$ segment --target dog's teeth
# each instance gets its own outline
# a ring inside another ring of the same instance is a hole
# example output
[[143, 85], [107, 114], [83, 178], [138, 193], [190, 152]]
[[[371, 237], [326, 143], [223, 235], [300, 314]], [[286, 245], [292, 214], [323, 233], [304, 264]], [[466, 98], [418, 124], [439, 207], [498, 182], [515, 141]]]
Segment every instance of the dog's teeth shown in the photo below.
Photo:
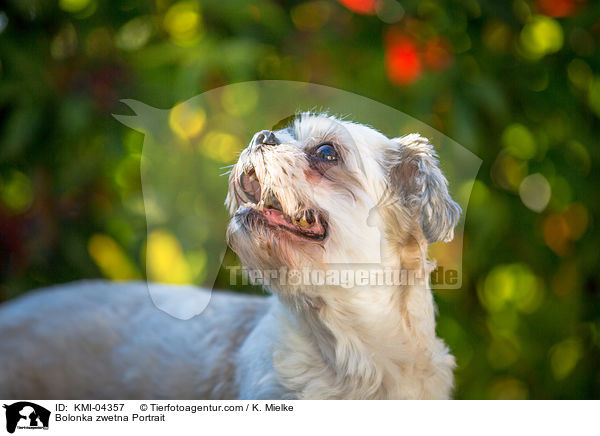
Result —
[[302, 214], [297, 216], [295, 220], [295, 224], [300, 226], [303, 227], [308, 227], [309, 225], [309, 223], [307, 219], [306, 218], [306, 211], [303, 211]]

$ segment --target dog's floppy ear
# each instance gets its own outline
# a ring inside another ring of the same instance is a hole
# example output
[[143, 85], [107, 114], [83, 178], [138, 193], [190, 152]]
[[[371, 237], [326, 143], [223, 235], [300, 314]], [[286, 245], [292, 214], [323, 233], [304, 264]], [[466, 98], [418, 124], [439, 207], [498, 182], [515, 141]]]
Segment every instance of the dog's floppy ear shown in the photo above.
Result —
[[448, 189], [448, 182], [438, 166], [438, 160], [434, 149], [427, 139], [417, 134], [411, 134], [401, 137], [392, 139], [394, 146], [387, 156], [386, 163], [388, 167], [388, 183], [397, 201], [401, 201], [402, 205], [412, 211], [419, 214], [419, 222], [424, 235], [429, 243], [443, 240], [447, 242], [453, 239], [455, 226], [460, 218], [461, 208], [450, 196]]

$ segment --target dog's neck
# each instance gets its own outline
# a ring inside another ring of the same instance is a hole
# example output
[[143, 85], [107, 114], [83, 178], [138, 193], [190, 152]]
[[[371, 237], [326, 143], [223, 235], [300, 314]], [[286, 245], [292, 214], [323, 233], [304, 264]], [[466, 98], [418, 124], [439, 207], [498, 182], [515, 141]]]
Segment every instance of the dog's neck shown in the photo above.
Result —
[[[447, 348], [435, 334], [435, 308], [427, 273], [413, 284], [393, 286], [376, 286], [346, 289], [339, 287], [321, 287], [313, 292], [290, 295], [278, 294], [286, 309], [283, 322], [287, 327], [283, 332], [279, 350], [273, 361], [284, 383], [308, 398], [448, 398], [453, 384], [452, 372], [454, 361]], [[306, 361], [310, 367], [298, 367], [298, 361]]]

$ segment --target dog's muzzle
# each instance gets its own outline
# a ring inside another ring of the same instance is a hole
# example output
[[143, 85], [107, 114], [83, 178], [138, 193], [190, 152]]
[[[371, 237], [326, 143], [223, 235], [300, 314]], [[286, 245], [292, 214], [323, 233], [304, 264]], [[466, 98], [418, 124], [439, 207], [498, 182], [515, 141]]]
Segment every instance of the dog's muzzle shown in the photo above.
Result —
[[[323, 241], [327, 235], [327, 222], [325, 213], [315, 209], [299, 207], [296, 213], [291, 216], [285, 213], [277, 196], [270, 190], [263, 188], [255, 170], [251, 167], [245, 171], [235, 181], [234, 191], [241, 205], [235, 216], [246, 216], [246, 221], [251, 227], [258, 226], [277, 231], [281, 230], [304, 239], [316, 241]], [[267, 136], [264, 141], [270, 141]]]

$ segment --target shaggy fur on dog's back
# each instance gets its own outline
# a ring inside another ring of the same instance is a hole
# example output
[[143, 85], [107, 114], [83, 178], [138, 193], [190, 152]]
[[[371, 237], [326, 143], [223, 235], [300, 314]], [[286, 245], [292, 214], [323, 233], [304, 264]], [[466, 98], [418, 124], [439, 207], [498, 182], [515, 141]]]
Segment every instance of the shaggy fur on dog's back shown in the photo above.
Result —
[[[201, 316], [187, 321], [174, 318], [157, 309], [151, 301], [146, 282], [115, 283], [98, 280], [77, 282], [36, 291], [2, 306], [0, 310], [0, 398], [64, 399], [169, 398], [193, 399], [198, 398], [224, 399], [237, 397], [235, 378], [237, 351], [255, 325], [268, 309], [269, 299], [215, 291], [210, 303]], [[163, 285], [153, 285], [153, 296], [169, 302], [174, 311], [210, 297], [208, 292], [197, 288]]]

